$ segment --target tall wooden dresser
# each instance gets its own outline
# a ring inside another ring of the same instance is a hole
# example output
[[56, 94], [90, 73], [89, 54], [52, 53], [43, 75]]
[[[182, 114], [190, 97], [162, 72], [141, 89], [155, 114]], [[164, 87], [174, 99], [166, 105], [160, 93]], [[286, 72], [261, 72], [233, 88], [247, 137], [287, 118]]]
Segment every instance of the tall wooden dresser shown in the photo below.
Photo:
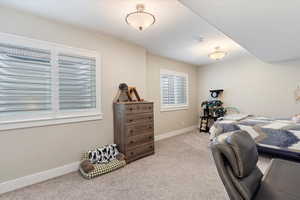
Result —
[[114, 141], [118, 146], [120, 151], [125, 155], [127, 163], [129, 163], [140, 158], [153, 154], [154, 154], [154, 132], [153, 109], [153, 102], [119, 102], [114, 104]]

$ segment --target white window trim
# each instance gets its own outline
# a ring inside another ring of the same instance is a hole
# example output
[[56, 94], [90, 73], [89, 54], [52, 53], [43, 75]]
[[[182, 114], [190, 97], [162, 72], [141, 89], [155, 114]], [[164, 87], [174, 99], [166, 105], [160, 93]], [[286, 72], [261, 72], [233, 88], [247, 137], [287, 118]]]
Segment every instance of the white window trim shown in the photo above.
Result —
[[[58, 110], [58, 105], [52, 105], [52, 111], [39, 114], [38, 113], [38, 117], [30, 116], [26, 116], [20, 121], [20, 117], [16, 118], [9, 118], [6, 120], [0, 120], [0, 131], [5, 130], [36, 127], [43, 126], [61, 124], [70, 123], [103, 119], [103, 115], [101, 105], [101, 82], [102, 78], [101, 63], [101, 57], [98, 52], [94, 51], [71, 47], [55, 43], [43, 41], [5, 33], [0, 33], [0, 42], [3, 41], [12, 45], [20, 45], [40, 49], [51, 50], [51, 56], [57, 56], [59, 52], [92, 57], [96, 57], [96, 100], [97, 104], [95, 109], [80, 110], [80, 112], [75, 110], [62, 112], [54, 112]], [[54, 63], [52, 70], [55, 72], [52, 75], [55, 81], [52, 86], [52, 90], [57, 90], [58, 84], [58, 77], [53, 75], [58, 72], [58, 64]], [[52, 103], [58, 102], [57, 100], [58, 96], [52, 95]]]
[[163, 101], [163, 97], [161, 85], [160, 86], [160, 111], [163, 112], [173, 111], [180, 110], [185, 110], [189, 109], [189, 83], [188, 74], [186, 73], [175, 71], [168, 70], [164, 69], [160, 69], [160, 76], [163, 75], [171, 75], [184, 76], [186, 79], [187, 84], [186, 85], [186, 100], [187, 100], [186, 104], [181, 104], [167, 105], [162, 103]]

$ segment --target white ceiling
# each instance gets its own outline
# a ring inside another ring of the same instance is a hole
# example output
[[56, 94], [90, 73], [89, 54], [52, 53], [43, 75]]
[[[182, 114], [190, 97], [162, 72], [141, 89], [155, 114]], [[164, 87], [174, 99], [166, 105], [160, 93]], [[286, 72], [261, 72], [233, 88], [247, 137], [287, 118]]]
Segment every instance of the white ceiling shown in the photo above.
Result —
[[233, 39], [250, 52], [257, 57], [265, 61], [274, 62], [300, 59], [300, 0], [294, 0], [225, 0], [178, 0], [198, 14], [216, 27], [228, 36]]
[[[233, 41], [176, 0], [81, 0], [0, 0], [0, 6], [6, 6], [26, 11], [45, 17], [99, 31], [107, 33], [132, 42], [145, 47], [149, 52], [182, 61], [198, 65], [216, 62], [208, 58], [208, 54], [212, 52], [215, 46], [219, 46], [228, 52], [226, 59], [248, 53]], [[150, 12], [156, 16], [157, 22], [151, 27], [143, 32], [139, 32], [125, 24], [125, 16], [135, 10], [136, 3], [144, 3], [146, 7], [146, 11]], [[199, 41], [202, 36], [203, 42]]]

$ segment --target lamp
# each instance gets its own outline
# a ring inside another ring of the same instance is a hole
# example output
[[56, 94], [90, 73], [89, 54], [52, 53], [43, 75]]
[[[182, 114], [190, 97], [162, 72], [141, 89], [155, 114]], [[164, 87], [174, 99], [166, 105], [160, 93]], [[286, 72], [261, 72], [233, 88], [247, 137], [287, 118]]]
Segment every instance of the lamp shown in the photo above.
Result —
[[128, 14], [125, 19], [127, 24], [140, 31], [142, 31], [144, 30], [155, 23], [156, 20], [153, 14], [143, 11], [145, 10], [145, 6], [142, 4], [137, 4], [136, 9], [136, 11]]
[[210, 56], [208, 57], [215, 60], [219, 60], [223, 58], [227, 55], [227, 52], [220, 50], [220, 47], [215, 47], [215, 51], [211, 53], [207, 56]]

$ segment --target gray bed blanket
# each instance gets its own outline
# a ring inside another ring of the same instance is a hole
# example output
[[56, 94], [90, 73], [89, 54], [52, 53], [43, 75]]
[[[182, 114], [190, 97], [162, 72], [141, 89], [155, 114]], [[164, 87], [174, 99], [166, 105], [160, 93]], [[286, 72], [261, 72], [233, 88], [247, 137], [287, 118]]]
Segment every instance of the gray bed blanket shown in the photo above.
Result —
[[275, 119], [263, 117], [248, 116], [239, 120], [235, 120], [223, 119], [216, 121], [210, 129], [211, 139], [221, 134], [228, 132], [239, 130], [244, 130], [248, 132], [256, 142], [259, 146], [290, 151], [299, 152], [300, 154], [300, 124], [293, 121], [289, 119]]

